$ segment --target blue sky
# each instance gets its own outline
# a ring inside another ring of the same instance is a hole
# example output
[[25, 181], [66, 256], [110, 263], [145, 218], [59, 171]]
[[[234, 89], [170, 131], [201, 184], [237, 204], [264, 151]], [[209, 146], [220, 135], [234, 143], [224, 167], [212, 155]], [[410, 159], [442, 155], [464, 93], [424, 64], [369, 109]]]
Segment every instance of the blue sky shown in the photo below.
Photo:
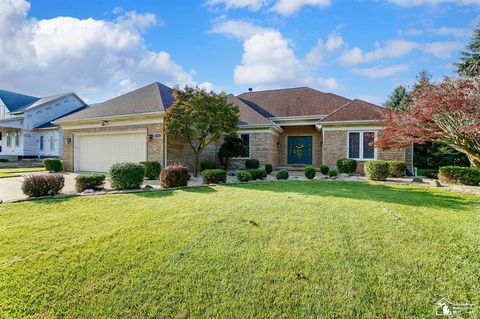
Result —
[[0, 88], [38, 95], [46, 95], [73, 90], [93, 103], [156, 81], [171, 85], [201, 85], [214, 90], [240, 93], [251, 87], [256, 90], [300, 86], [307, 86], [353, 98], [359, 97], [377, 103], [382, 103], [396, 84], [410, 84], [421, 69], [428, 69], [436, 79], [453, 74], [452, 64], [469, 39], [473, 27], [480, 22], [480, 0], [359, 0], [355, 1], [325, 0], [252, 0], [146, 1], [0, 0], [0, 61], [3, 67], [0, 77]]

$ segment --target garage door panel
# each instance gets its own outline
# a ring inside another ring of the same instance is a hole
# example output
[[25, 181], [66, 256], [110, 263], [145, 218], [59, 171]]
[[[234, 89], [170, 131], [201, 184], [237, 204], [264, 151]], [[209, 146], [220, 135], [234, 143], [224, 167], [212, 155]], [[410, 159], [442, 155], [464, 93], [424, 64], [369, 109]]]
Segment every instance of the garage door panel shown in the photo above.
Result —
[[75, 170], [80, 171], [91, 171], [106, 172], [113, 164], [121, 162], [138, 162], [146, 160], [147, 146], [146, 133], [133, 132], [127, 133], [115, 134], [83, 135], [78, 137], [77, 143], [75, 149], [75, 161], [76, 165]]

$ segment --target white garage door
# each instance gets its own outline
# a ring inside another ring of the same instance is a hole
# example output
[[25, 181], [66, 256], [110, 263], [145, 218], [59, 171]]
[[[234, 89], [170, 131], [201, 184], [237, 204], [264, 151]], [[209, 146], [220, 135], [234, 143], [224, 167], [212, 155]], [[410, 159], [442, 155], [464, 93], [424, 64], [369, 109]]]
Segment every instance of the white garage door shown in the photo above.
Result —
[[136, 163], [146, 160], [147, 152], [146, 132], [125, 132], [127, 133], [115, 134], [83, 135], [76, 136], [74, 153], [75, 159], [75, 171], [107, 172], [113, 164], [123, 162], [132, 162]]

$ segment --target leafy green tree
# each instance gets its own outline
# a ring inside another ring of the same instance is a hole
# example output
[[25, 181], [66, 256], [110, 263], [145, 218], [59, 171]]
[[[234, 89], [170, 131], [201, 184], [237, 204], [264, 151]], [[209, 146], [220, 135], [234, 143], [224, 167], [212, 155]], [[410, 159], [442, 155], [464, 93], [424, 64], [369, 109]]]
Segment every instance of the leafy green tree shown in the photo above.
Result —
[[413, 85], [410, 95], [417, 95], [421, 93], [430, 87], [432, 83], [432, 74], [428, 71], [424, 69], [420, 71], [419, 75], [417, 75], [416, 80], [416, 81]]
[[194, 177], [198, 176], [199, 157], [207, 146], [224, 136], [233, 134], [236, 130], [239, 123], [239, 111], [238, 107], [228, 102], [225, 93], [217, 94], [213, 92], [208, 92], [202, 88], [194, 88], [186, 86], [183, 90], [176, 87], [173, 94], [175, 102], [166, 112], [164, 120], [165, 130], [166, 134], [184, 137], [188, 142], [192, 149], [194, 156]]
[[219, 149], [218, 153], [218, 157], [226, 170], [228, 170], [229, 164], [230, 159], [236, 157], [243, 157], [248, 155], [248, 149], [244, 142], [242, 138], [241, 138], [236, 135], [226, 136], [222, 144]]
[[389, 109], [396, 110], [404, 110], [408, 109], [410, 104], [412, 101], [410, 95], [405, 86], [401, 85], [400, 85], [396, 87], [390, 95], [388, 101], [384, 103], [384, 106]]
[[466, 47], [466, 50], [461, 52], [460, 62], [456, 63], [455, 65], [457, 69], [457, 73], [461, 76], [466, 77], [476, 77], [480, 76], [480, 23], [474, 31], [474, 35], [469, 43]]

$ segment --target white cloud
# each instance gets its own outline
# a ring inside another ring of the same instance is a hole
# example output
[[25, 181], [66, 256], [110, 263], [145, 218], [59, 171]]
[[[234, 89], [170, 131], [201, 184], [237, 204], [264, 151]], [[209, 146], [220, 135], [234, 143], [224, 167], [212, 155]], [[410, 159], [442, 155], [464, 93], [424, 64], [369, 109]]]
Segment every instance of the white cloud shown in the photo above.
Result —
[[394, 75], [401, 73], [406, 72], [409, 70], [409, 66], [404, 64], [398, 64], [400, 65], [395, 65], [384, 67], [376, 67], [360, 69], [361, 68], [356, 68], [352, 69], [352, 73], [359, 75], [365, 76], [369, 78], [374, 79], [393, 76]]
[[252, 85], [261, 88], [269, 88], [285, 86], [289, 86], [306, 85], [329, 90], [337, 90], [340, 86], [334, 78], [323, 78], [312, 75], [305, 64], [296, 57], [287, 40], [277, 31], [269, 31], [255, 35], [244, 41], [243, 47], [244, 51], [241, 64], [236, 67], [234, 73], [234, 80], [237, 85]]
[[242, 40], [245, 40], [257, 34], [263, 33], [272, 29], [262, 27], [247, 21], [241, 20], [219, 20], [214, 23], [213, 28], [208, 32], [213, 33], [221, 34]]
[[357, 47], [346, 51], [339, 57], [338, 61], [342, 64], [347, 66], [365, 63], [368, 63], [386, 58], [398, 58], [406, 55], [419, 46], [414, 42], [403, 40], [392, 40], [386, 42], [385, 46], [377, 46], [375, 50], [369, 52], [365, 52]]
[[307, 54], [306, 59], [307, 62], [314, 65], [320, 65], [323, 63], [324, 57], [327, 53], [332, 53], [336, 51], [336, 50], [345, 46], [345, 42], [341, 36], [334, 32], [329, 35], [327, 40], [325, 43], [320, 39], [317, 43], [315, 47]]
[[207, 5], [212, 6], [218, 5], [220, 4], [224, 5], [227, 10], [230, 9], [247, 8], [252, 11], [257, 11], [262, 7], [268, 3], [268, 0], [207, 0], [206, 3]]
[[449, 27], [440, 27], [436, 29], [432, 29], [432, 32], [438, 35], [444, 35], [457, 37], [461, 38], [463, 37], [467, 37], [471, 36], [472, 32], [470, 29], [457, 28]]
[[159, 81], [168, 85], [194, 83], [192, 73], [186, 71], [179, 65], [175, 63], [166, 51], [152, 51], [146, 48], [142, 34], [143, 30], [158, 23], [155, 15], [126, 12], [112, 21], [67, 17], [39, 20], [26, 17], [31, 4], [23, 0], [0, 0], [0, 63], [2, 67], [0, 74], [0, 87], [38, 95], [43, 95], [74, 90], [81, 94], [87, 93], [101, 98], [154, 81]]
[[429, 53], [440, 59], [446, 59], [452, 57], [453, 53], [458, 51], [463, 48], [464, 44], [461, 42], [455, 41], [452, 41], [448, 42], [439, 42], [425, 43], [423, 46], [423, 50], [427, 53]]
[[325, 7], [330, 6], [331, 2], [330, 0], [278, 0], [275, 5], [270, 10], [280, 14], [288, 16], [293, 14], [300, 10], [303, 6], [307, 5], [314, 6]]
[[423, 5], [437, 5], [446, 3], [450, 3], [462, 5], [480, 5], [480, 0], [389, 0], [389, 2], [390, 2], [403, 7], [409, 7]]

